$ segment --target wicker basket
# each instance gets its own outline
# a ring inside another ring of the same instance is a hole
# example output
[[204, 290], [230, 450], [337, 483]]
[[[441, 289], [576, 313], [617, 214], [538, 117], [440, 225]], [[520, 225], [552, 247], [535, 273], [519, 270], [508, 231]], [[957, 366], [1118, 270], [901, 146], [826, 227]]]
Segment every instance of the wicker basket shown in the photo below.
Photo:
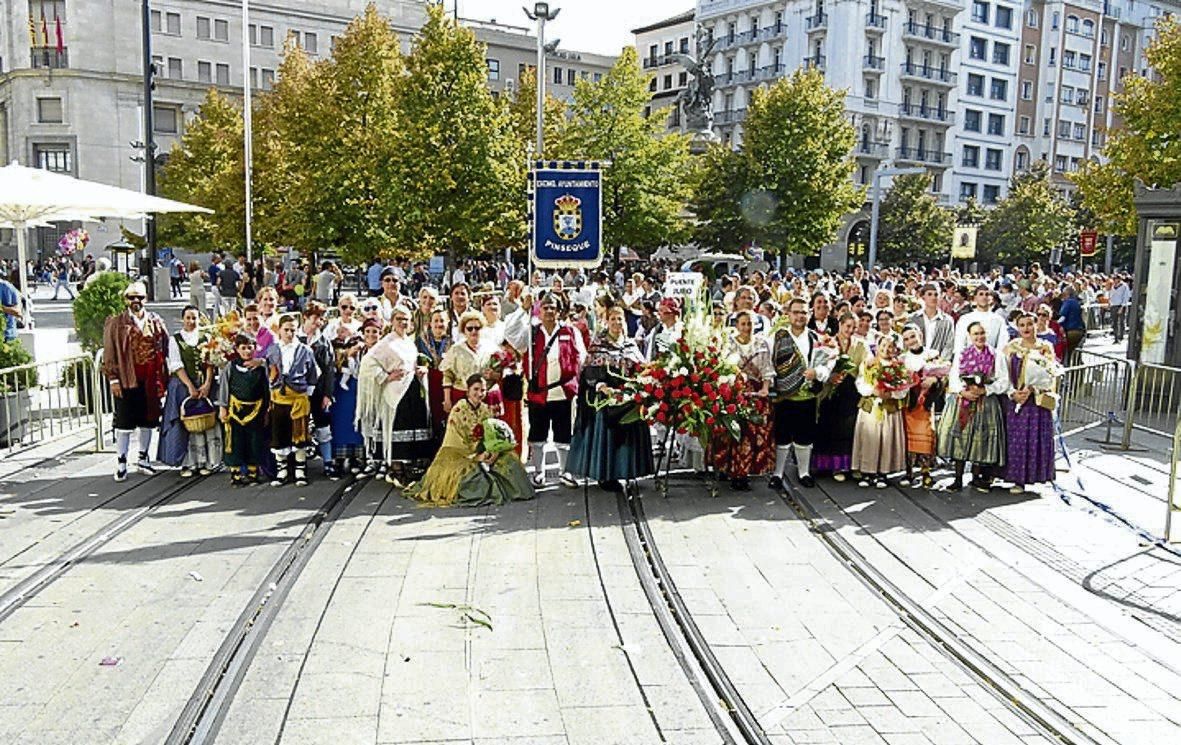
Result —
[[190, 433], [197, 434], [205, 432], [213, 428], [216, 423], [216, 410], [206, 398], [196, 399], [188, 397], [181, 402], [180, 409], [180, 419], [186, 430]]

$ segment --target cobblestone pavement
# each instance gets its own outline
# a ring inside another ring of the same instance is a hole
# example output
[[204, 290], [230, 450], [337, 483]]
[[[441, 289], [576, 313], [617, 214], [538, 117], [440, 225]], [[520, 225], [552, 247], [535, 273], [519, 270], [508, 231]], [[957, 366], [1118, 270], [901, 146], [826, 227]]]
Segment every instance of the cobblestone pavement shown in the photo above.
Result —
[[[825, 537], [839, 538], [960, 641], [990, 660], [1007, 680], [1098, 743], [1168, 742], [1181, 734], [1181, 576], [1176, 555], [1148, 542], [1115, 513], [1148, 520], [1154, 488], [1128, 489], [1129, 477], [1160, 466], [1151, 455], [1122, 455], [1072, 449], [1078, 467], [1053, 489], [1022, 495], [860, 489], [827, 481], [800, 493], [818, 512], [814, 523], [760, 484], [754, 492], [710, 497], [702, 482], [674, 479], [667, 500], [642, 483], [651, 537], [704, 639], [771, 742], [785, 743], [1043, 743], [1046, 731], [851, 571]], [[273, 598], [275, 617], [258, 628], [261, 641], [240, 659], [245, 669], [214, 732], [218, 743], [719, 743], [717, 695], [684, 658], [681, 638], [667, 638], [644, 592], [626, 539], [632, 519], [602, 490], [547, 489], [534, 501], [478, 510], [421, 509], [381, 482], [355, 485], [290, 586]], [[109, 454], [75, 453], [41, 462], [51, 447], [0, 463], [0, 743], [158, 743], [168, 738], [230, 632], [281, 557], [338, 485], [319, 479], [306, 489], [228, 488], [224, 476], [199, 480], [180, 493], [175, 473], [111, 482]], [[26, 598], [13, 597], [68, 550], [163, 496], [173, 495]]]

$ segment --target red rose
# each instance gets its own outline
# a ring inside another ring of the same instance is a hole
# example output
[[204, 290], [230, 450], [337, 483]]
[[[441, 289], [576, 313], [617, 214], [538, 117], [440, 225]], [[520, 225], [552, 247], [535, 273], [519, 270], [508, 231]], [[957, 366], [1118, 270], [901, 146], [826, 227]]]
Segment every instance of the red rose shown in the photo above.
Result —
[[663, 400], [665, 393], [664, 388], [656, 388], [653, 393], [656, 399]]
[[731, 403], [726, 406], [725, 413], [732, 415], [736, 413], [737, 409], [736, 404]]
[[638, 392], [633, 395], [633, 400], [637, 403], [641, 403], [644, 399], [644, 395]]
[[664, 369], [657, 367], [652, 372], [652, 377], [657, 380], [662, 380], [666, 378], [666, 373]]
[[646, 383], [648, 384], [644, 384], [643, 389], [644, 393], [648, 394], [652, 394], [654, 390], [655, 386], [650, 383]]
[[713, 426], [716, 422], [716, 421], [715, 417], [711, 416], [710, 416], [706, 418], [706, 424], [710, 426]]
[[662, 424], [666, 422], [667, 418], [664, 411], [662, 410], [657, 412], [656, 417], [655, 417], [658, 422]]
[[697, 373], [692, 373], [690, 376], [690, 381], [693, 383], [699, 383], [701, 379]]

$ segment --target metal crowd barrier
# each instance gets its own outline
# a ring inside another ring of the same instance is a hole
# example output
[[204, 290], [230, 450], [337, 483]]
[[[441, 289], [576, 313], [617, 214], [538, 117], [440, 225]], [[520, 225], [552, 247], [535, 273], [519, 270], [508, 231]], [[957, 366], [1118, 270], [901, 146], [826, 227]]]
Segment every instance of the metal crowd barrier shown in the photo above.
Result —
[[85, 353], [56, 360], [37, 362], [0, 369], [0, 447], [9, 451], [51, 441], [67, 435], [88, 431], [93, 434], [95, 451], [103, 449], [106, 415], [113, 411], [109, 389], [103, 383], [96, 358]]
[[1132, 364], [1129, 360], [1118, 358], [1080, 348], [1075, 354], [1079, 362], [1066, 367], [1058, 386], [1059, 399], [1058, 414], [1063, 435], [1068, 436], [1098, 426], [1119, 427], [1126, 408], [1126, 392], [1133, 378]]
[[1170, 475], [1167, 495], [1164, 540], [1172, 543], [1172, 521], [1174, 513], [1181, 511], [1181, 504], [1177, 500], [1178, 457], [1181, 452], [1181, 420], [1177, 421], [1172, 440], [1172, 451], [1170, 461]]
[[1138, 363], [1129, 388], [1121, 447], [1126, 450], [1130, 448], [1133, 428], [1168, 438], [1173, 438], [1181, 411], [1181, 368], [1147, 363]]
[[1083, 306], [1083, 313], [1088, 333], [1095, 332], [1106, 332], [1112, 330], [1113, 318], [1112, 309], [1110, 305], [1105, 303], [1090, 303]]

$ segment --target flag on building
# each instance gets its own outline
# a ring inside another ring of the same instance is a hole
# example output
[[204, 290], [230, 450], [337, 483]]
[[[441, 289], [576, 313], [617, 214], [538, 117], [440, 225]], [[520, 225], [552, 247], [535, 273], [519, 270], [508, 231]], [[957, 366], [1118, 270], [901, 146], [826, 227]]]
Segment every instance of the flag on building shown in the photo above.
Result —
[[54, 17], [55, 21], [56, 49], [57, 53], [59, 54], [63, 53], [65, 48], [64, 41], [63, 29], [61, 21], [55, 9]]
[[42, 8], [41, 17], [41, 22], [42, 42], [41, 46], [48, 48], [50, 45], [47, 21]]
[[30, 44], [33, 47], [38, 46], [38, 42], [35, 21], [32, 15], [30, 13], [28, 20], [28, 25]]

